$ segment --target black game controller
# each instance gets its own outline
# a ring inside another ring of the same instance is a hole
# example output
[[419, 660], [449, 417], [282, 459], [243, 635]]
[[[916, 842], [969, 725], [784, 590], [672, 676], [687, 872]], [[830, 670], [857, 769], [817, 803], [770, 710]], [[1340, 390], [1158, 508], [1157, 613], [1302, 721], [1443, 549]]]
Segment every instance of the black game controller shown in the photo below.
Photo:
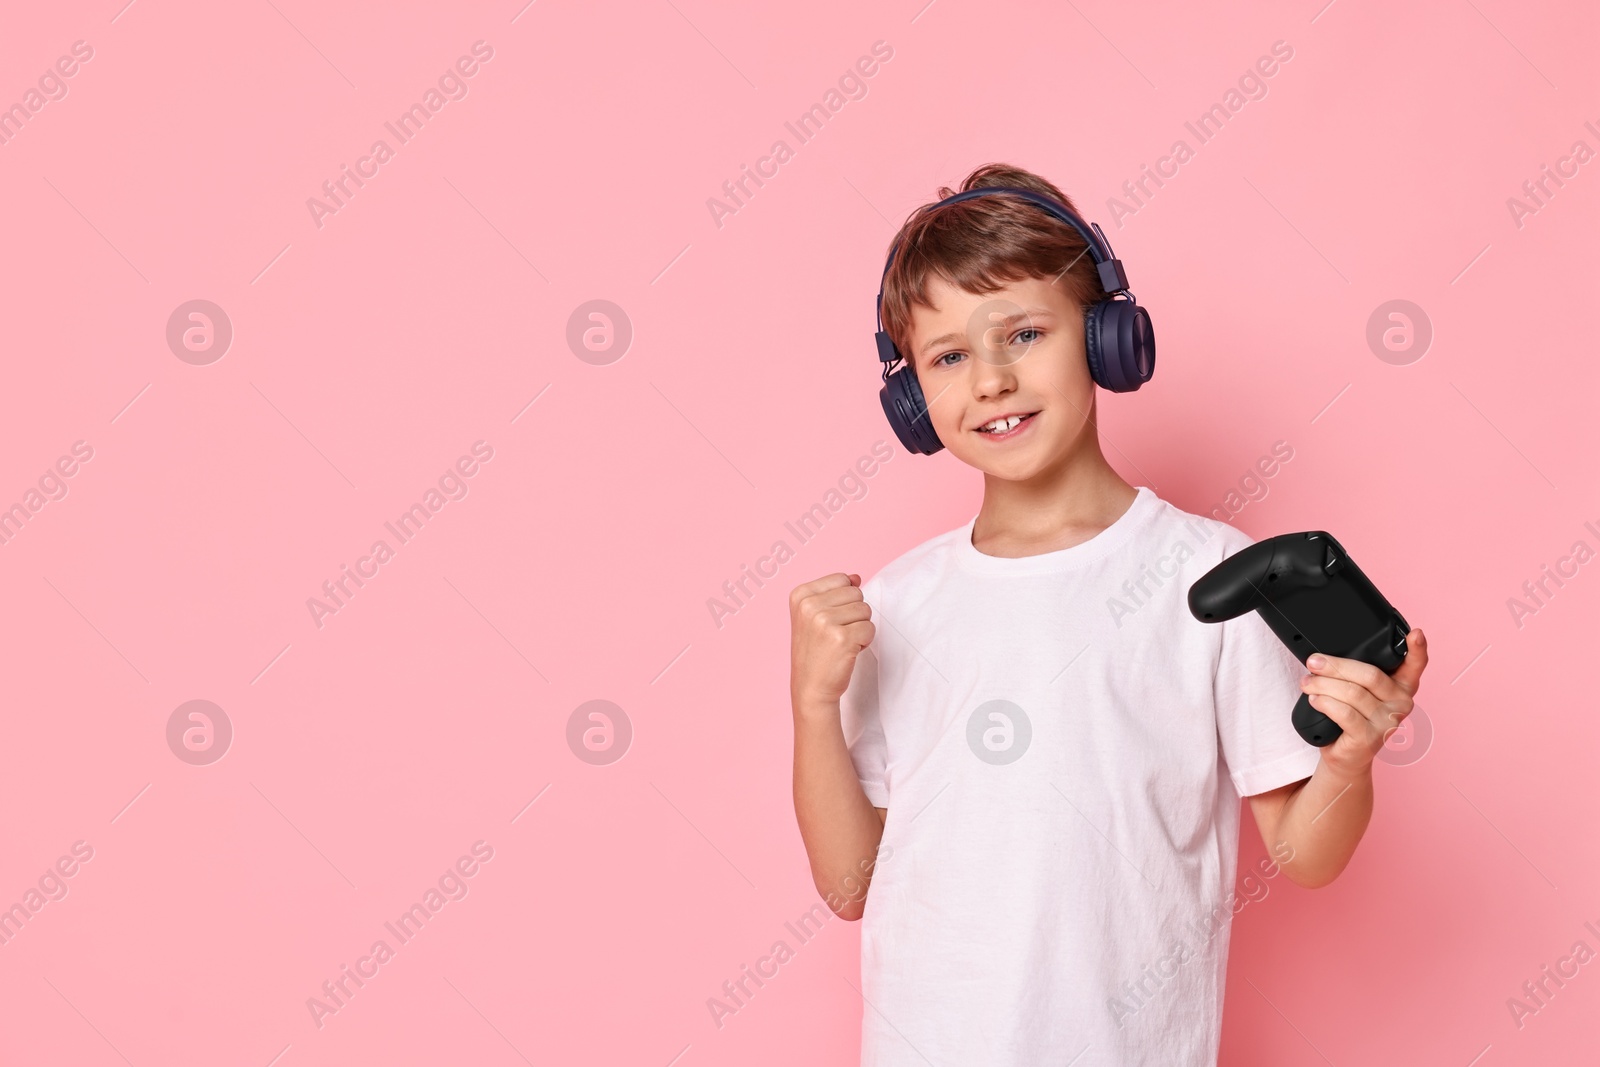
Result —
[[[1358, 660], [1391, 674], [1407, 656], [1406, 635], [1411, 629], [1334, 538], [1324, 531], [1282, 534], [1255, 543], [1229, 557], [1197, 580], [1188, 593], [1188, 607], [1197, 620], [1216, 624], [1255, 609], [1282, 642], [1304, 663], [1313, 652]], [[1292, 711], [1292, 724], [1310, 745], [1322, 747], [1332, 744], [1343, 730], [1328, 717], [1310, 706], [1308, 694], [1302, 693]]]

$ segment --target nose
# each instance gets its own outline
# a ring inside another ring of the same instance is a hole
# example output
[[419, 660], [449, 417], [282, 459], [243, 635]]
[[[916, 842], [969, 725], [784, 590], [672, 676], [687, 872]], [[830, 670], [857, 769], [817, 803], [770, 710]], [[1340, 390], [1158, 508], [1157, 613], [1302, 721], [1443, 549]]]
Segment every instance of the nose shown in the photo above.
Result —
[[1009, 352], [1005, 346], [1003, 332], [989, 331], [976, 338], [973, 348], [973, 357], [970, 361], [972, 391], [975, 399], [990, 399], [1004, 395], [1016, 389], [1015, 353]]

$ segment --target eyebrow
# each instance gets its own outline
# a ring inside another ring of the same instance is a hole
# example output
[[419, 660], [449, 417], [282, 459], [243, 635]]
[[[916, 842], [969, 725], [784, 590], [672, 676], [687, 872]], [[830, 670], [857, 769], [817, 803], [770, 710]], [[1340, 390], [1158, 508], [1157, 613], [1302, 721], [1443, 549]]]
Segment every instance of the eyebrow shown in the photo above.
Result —
[[[1018, 322], [1038, 318], [1047, 319], [1053, 317], [1053, 313], [1047, 308], [1034, 307], [1020, 311], [1004, 318], [1000, 324], [1008, 327]], [[922, 346], [921, 354], [926, 356], [933, 348], [947, 343], [966, 339], [965, 334], [958, 332], [950, 332], [927, 342]]]

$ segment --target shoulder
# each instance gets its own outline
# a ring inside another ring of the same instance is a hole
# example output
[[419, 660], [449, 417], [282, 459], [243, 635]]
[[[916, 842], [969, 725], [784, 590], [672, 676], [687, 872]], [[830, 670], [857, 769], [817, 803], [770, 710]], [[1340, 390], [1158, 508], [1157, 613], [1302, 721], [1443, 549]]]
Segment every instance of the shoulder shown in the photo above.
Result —
[[869, 603], [890, 599], [897, 600], [931, 586], [945, 573], [962, 537], [969, 536], [970, 523], [929, 538], [890, 561], [863, 583], [863, 593]]
[[1212, 566], [1253, 543], [1255, 539], [1241, 530], [1212, 516], [1189, 512], [1158, 496], [1153, 497], [1150, 520], [1144, 527], [1145, 536], [1155, 543], [1149, 547], [1164, 549], [1174, 555], [1181, 555], [1183, 560], [1194, 559], [1208, 567]]

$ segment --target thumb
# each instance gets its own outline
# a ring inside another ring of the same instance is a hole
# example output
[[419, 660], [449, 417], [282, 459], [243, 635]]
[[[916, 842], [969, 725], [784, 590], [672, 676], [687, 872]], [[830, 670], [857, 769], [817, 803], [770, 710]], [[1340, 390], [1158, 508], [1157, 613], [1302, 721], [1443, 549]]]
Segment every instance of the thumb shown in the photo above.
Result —
[[1420, 629], [1413, 629], [1407, 636], [1407, 655], [1402, 663], [1391, 676], [1396, 682], [1401, 684], [1410, 694], [1415, 694], [1420, 684], [1420, 677], [1428, 662], [1428, 651], [1426, 637]]
[[861, 578], [859, 574], [852, 573], [848, 575], [851, 585], [860, 587], [861, 583]]

